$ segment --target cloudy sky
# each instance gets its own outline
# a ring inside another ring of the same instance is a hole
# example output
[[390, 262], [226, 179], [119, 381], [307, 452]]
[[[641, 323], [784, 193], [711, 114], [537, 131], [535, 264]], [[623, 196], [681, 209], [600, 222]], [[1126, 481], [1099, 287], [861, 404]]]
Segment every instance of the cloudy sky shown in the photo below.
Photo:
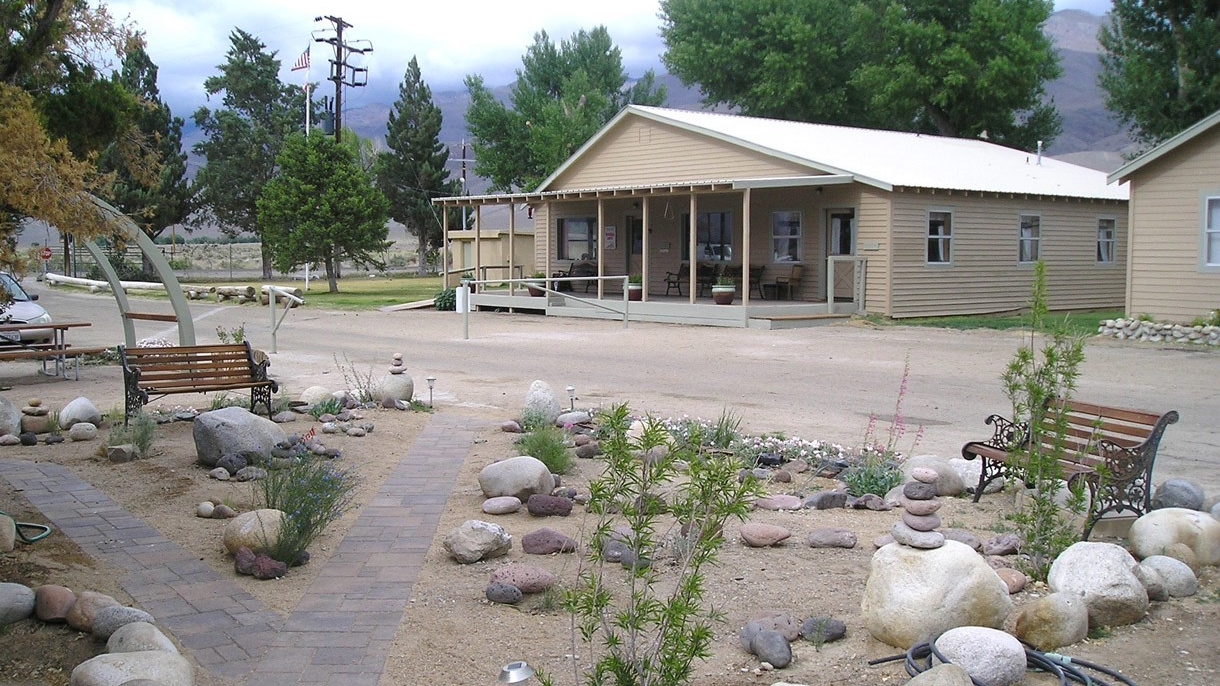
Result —
[[[201, 83], [224, 61], [230, 31], [236, 26], [260, 38], [283, 62], [282, 78], [287, 82], [302, 82], [304, 73], [289, 70], [299, 55], [312, 45], [311, 81], [322, 81], [331, 46], [313, 42], [313, 38], [334, 36], [328, 21], [314, 22], [315, 16], [338, 16], [353, 27], [345, 30], [345, 41], [370, 43], [374, 51], [363, 58], [369, 70], [369, 87], [345, 92], [346, 107], [358, 107], [365, 102], [392, 101], [410, 57], [418, 57], [423, 77], [435, 93], [461, 89], [466, 74], [480, 73], [490, 87], [509, 83], [535, 33], [544, 28], [556, 43], [580, 29], [604, 24], [622, 52], [627, 73], [637, 76], [650, 67], [662, 71], [659, 57], [664, 48], [658, 34], [658, 0], [614, 0], [594, 3], [586, 0], [435, 0], [428, 2], [403, 2], [399, 0], [354, 0], [347, 2], [300, 0], [114, 0], [108, 4], [116, 19], [129, 19], [146, 33], [150, 56], [159, 67], [159, 87], [174, 113], [185, 118], [206, 101]], [[1082, 9], [1099, 15], [1109, 10], [1109, 0], [1056, 0], [1056, 9]]]

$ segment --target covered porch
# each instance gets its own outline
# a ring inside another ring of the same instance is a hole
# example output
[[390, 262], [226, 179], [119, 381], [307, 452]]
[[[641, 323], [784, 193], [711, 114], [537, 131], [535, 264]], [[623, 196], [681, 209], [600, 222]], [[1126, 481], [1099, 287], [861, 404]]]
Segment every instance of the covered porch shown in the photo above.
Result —
[[[480, 284], [470, 301], [471, 307], [542, 311], [548, 315], [605, 318], [623, 316], [587, 303], [624, 303], [624, 276], [634, 276], [643, 286], [641, 298], [627, 307], [630, 320], [768, 328], [815, 323], [829, 315], [840, 317], [865, 312], [866, 258], [856, 255], [857, 214], [862, 190], [849, 174], [808, 176], [565, 190], [436, 199], [436, 204], [473, 209], [473, 259]], [[485, 207], [507, 205], [509, 245], [514, 246], [519, 210], [526, 207], [534, 239], [534, 252], [526, 256], [510, 252], [497, 261], [479, 240]], [[532, 298], [515, 277], [521, 264], [534, 264], [545, 279], [546, 298]], [[717, 305], [709, 296], [716, 281], [736, 285], [733, 305]], [[446, 287], [457, 285], [453, 269], [446, 269]], [[445, 224], [446, 237], [452, 237], [455, 229]]]

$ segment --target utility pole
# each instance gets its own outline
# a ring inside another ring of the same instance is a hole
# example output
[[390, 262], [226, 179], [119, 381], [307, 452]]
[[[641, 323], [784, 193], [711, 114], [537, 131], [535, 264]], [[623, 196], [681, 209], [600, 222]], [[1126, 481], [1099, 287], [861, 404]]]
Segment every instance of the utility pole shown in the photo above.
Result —
[[333, 116], [335, 141], [341, 141], [342, 123], [342, 102], [343, 87], [362, 87], [367, 85], [368, 72], [367, 68], [353, 66], [346, 61], [351, 54], [361, 55], [373, 52], [371, 44], [366, 48], [357, 48], [345, 42], [343, 37], [344, 29], [354, 27], [337, 16], [326, 15], [315, 17], [316, 23], [325, 20], [332, 24], [336, 36], [328, 38], [314, 38], [316, 42], [330, 44], [334, 49], [334, 58], [330, 60], [331, 70], [328, 80], [332, 81], [335, 85], [334, 110]]

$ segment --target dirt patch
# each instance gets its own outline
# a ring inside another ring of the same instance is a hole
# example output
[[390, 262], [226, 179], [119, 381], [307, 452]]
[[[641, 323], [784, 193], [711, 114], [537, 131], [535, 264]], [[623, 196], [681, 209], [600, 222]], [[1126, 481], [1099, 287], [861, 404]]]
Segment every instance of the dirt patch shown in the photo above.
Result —
[[[794, 532], [786, 546], [755, 550], [741, 544], [736, 521], [728, 527], [719, 564], [708, 572], [706, 600], [725, 613], [726, 622], [717, 628], [712, 657], [697, 664], [692, 683], [710, 686], [788, 682], [812, 684], [904, 683], [906, 676], [898, 665], [868, 667], [867, 661], [897, 652], [869, 637], [858, 611], [875, 539], [900, 516], [895, 512], [805, 511], [787, 513], [755, 511], [750, 520], [779, 524]], [[423, 669], [429, 683], [493, 683], [501, 665], [523, 659], [552, 673], [560, 684], [573, 684], [571, 655], [582, 665], [589, 661], [589, 648], [574, 641], [570, 623], [551, 595], [530, 596], [518, 606], [492, 605], [483, 598], [490, 572], [507, 562], [526, 562], [550, 568], [566, 583], [575, 578], [577, 555], [527, 556], [520, 551], [519, 537], [545, 525], [579, 539], [588, 523], [578, 508], [571, 517], [539, 519], [522, 512], [493, 518], [482, 514], [477, 472], [490, 462], [517, 454], [510, 435], [488, 429], [479, 433], [463, 464], [387, 658], [380, 686], [408, 683]], [[60, 463], [240, 585], [268, 607], [284, 616], [293, 610], [357, 515], [353, 511], [311, 547], [312, 561], [279, 581], [263, 582], [236, 576], [220, 541], [224, 521], [195, 518], [196, 503], [218, 497], [243, 510], [255, 505], [250, 484], [216, 482], [196, 465], [189, 423], [160, 426], [152, 458], [114, 466], [94, 455], [97, 443], [7, 449], [0, 457]], [[1201, 574], [1201, 592], [1192, 598], [1154, 604], [1149, 616], [1137, 625], [1119, 628], [1064, 651], [1119, 670], [1141, 686], [1201, 685], [1215, 683], [1220, 665], [1214, 630], [1220, 619], [1220, 574], [1212, 567]], [[0, 631], [0, 683], [62, 685], [75, 664], [105, 650], [101, 642], [62, 628], [25, 621]], [[58, 531], [45, 540], [0, 557], [0, 580], [32, 584], [52, 583], [109, 593], [124, 603], [132, 603], [117, 584], [118, 572], [86, 556]], [[764, 609], [783, 611], [798, 617], [827, 614], [847, 622], [848, 639], [829, 645], [794, 644], [794, 665], [778, 673], [761, 673], [757, 661], [738, 647], [737, 628]], [[429, 418], [424, 414], [371, 410], [366, 413], [377, 429], [366, 438], [324, 437], [344, 451], [344, 464], [362, 476], [361, 504], [375, 494]], [[517, 541], [507, 558], [460, 566], [445, 556], [440, 540], [467, 519], [490, 519], [505, 527]], [[992, 535], [1009, 499], [995, 494], [976, 506], [967, 499], [948, 499], [940, 513], [946, 526], [968, 529], [983, 539]], [[859, 544], [852, 550], [810, 549], [802, 543], [808, 530], [823, 527], [847, 528], [857, 533]], [[0, 487], [0, 507], [25, 522], [46, 521], [19, 493]], [[603, 465], [599, 460], [579, 460], [563, 482], [584, 491]], [[770, 484], [770, 492], [807, 494], [831, 483], [798, 479], [792, 484]], [[226, 686], [227, 682], [197, 668], [198, 685]], [[1013, 598], [1016, 606], [1048, 591], [1035, 585]], [[1048, 677], [1029, 674], [1024, 684], [1053, 683]], [[668, 582], [675, 574], [663, 559], [659, 563]], [[298, 423], [287, 430], [308, 430]]]

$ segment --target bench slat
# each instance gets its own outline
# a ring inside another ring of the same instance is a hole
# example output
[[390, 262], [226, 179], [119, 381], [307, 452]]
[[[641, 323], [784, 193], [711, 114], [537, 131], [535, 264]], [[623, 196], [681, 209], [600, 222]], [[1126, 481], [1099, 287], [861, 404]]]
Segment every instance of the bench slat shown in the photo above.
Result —
[[1141, 425], [1152, 426], [1156, 425], [1162, 416], [1142, 410], [1110, 407], [1074, 400], [1068, 400], [1067, 406], [1071, 412], [1089, 415], [1106, 417]]

